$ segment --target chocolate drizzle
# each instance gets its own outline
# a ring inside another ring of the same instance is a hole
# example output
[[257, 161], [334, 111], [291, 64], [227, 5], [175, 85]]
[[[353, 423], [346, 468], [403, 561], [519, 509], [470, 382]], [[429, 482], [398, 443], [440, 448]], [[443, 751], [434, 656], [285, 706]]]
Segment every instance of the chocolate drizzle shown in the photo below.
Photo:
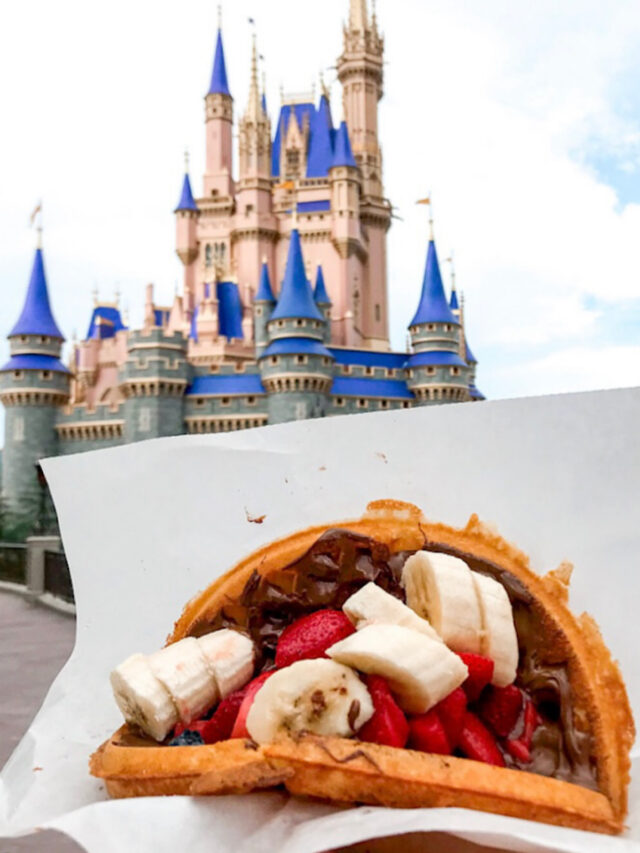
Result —
[[[400, 581], [403, 565], [411, 552], [390, 554], [387, 545], [349, 531], [334, 529], [326, 532], [293, 564], [270, 574], [267, 580], [254, 571], [238, 599], [227, 603], [214, 620], [199, 624], [192, 633], [197, 636], [226, 626], [248, 633], [261, 651], [260, 672], [272, 666], [278, 638], [285, 627], [301, 616], [323, 608], [340, 609], [348, 597], [371, 580], [386, 591], [404, 601], [404, 593]], [[573, 712], [568, 667], [568, 641], [555, 624], [550, 624], [545, 613], [521, 582], [513, 575], [496, 565], [467, 553], [425, 540], [424, 549], [447, 552], [464, 559], [471, 569], [493, 577], [505, 587], [512, 604], [520, 651], [516, 683], [531, 696], [543, 720], [534, 736], [531, 763], [522, 764], [507, 754], [505, 760], [509, 766], [553, 777], [598, 790], [592, 739], [589, 733], [578, 728]]]

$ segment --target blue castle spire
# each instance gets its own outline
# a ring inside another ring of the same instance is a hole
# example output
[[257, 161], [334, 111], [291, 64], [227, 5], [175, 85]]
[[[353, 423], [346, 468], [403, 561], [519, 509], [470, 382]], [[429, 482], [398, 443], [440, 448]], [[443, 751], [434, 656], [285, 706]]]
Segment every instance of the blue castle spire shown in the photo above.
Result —
[[320, 99], [320, 103], [312, 121], [311, 134], [306, 177], [325, 177], [332, 165], [333, 157], [332, 135], [333, 129], [330, 107], [327, 97], [323, 94]]
[[459, 310], [459, 303], [455, 286], [452, 289], [449, 305], [451, 311], [455, 311]]
[[180, 199], [174, 212], [186, 210], [197, 211], [198, 209], [193, 196], [188, 172], [185, 172]]
[[357, 168], [357, 164], [353, 155], [349, 138], [348, 129], [345, 121], [342, 121], [336, 135], [334, 153], [332, 164], [333, 167], [345, 166], [355, 168]]
[[258, 289], [256, 293], [254, 301], [256, 301], [275, 303], [275, 298], [271, 286], [267, 262], [263, 260]]
[[306, 276], [301, 247], [300, 237], [298, 229], [294, 228], [291, 232], [289, 249], [284, 279], [277, 304], [270, 319], [305, 318], [319, 320], [324, 319], [314, 301], [312, 290]]
[[8, 337], [23, 335], [33, 335], [48, 336], [65, 340], [54, 318], [50, 304], [44, 266], [42, 249], [38, 247], [36, 251], [26, 296], [22, 311]]
[[444, 289], [434, 240], [430, 238], [428, 249], [420, 300], [417, 310], [409, 326], [427, 323], [443, 323], [459, 325], [448, 304]]
[[210, 85], [208, 94], [219, 94], [231, 96], [228, 83], [222, 36], [220, 26], [217, 32], [217, 37], [214, 61]]
[[326, 289], [322, 267], [319, 263], [318, 265], [314, 293], [314, 299], [317, 305], [331, 305], [331, 300]]

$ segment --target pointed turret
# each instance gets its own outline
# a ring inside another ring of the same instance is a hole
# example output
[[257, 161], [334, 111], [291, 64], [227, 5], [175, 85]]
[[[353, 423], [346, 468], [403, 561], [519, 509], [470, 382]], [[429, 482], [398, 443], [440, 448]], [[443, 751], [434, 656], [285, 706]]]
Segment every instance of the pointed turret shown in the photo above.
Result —
[[330, 107], [326, 95], [322, 94], [317, 111], [314, 116], [311, 129], [311, 135], [306, 174], [307, 177], [323, 177], [327, 175], [333, 163], [333, 147], [332, 142], [333, 128]]
[[368, 28], [368, 22], [366, 0], [350, 0], [350, 5], [349, 26], [351, 30], [356, 31], [365, 32]]
[[[239, 165], [240, 189], [246, 189], [246, 179], [250, 179], [253, 190], [257, 189], [256, 179], [271, 180], [271, 138], [270, 123], [261, 100], [258, 77], [258, 55], [256, 37], [254, 33], [252, 42], [249, 92], [246, 110], [239, 123], [239, 139], [238, 143], [240, 164]], [[240, 208], [249, 207], [259, 215], [268, 212], [269, 208], [266, 197], [259, 198], [253, 193], [251, 197], [243, 197], [238, 203]], [[265, 185], [259, 188], [265, 190]]]
[[342, 120], [336, 135], [332, 167], [342, 167], [357, 168], [357, 164], [353, 155], [349, 137], [349, 134], [346, 122]]
[[298, 228], [291, 230], [290, 241], [285, 274], [277, 304], [272, 315], [271, 320], [290, 318], [310, 319], [320, 321], [324, 319], [315, 303], [305, 270]]
[[314, 299], [317, 305], [324, 308], [324, 307], [331, 306], [331, 300], [326, 289], [322, 266], [318, 263], [314, 293]]
[[204, 179], [204, 197], [230, 198], [233, 194], [232, 163], [232, 140], [233, 102], [228, 82], [220, 22], [219, 21], [211, 81], [205, 99], [206, 149], [206, 163]]
[[256, 36], [254, 32], [252, 40], [251, 65], [250, 74], [250, 84], [248, 104], [245, 116], [257, 123], [261, 117], [262, 108], [260, 101], [260, 96], [258, 78], [258, 70], [257, 51]]
[[231, 96], [228, 83], [224, 51], [221, 28], [218, 26], [214, 60], [210, 84], [208, 94], [218, 94]]
[[452, 312], [446, 299], [434, 240], [430, 238], [429, 242], [421, 293], [419, 305], [410, 325], [415, 326], [427, 323], [443, 323], [459, 325], [458, 321]]
[[16, 520], [31, 522], [41, 493], [35, 473], [36, 465], [41, 458], [58, 454], [58, 438], [55, 428], [57, 409], [69, 401], [70, 372], [60, 359], [64, 337], [53, 317], [45, 274], [42, 247], [37, 246], [24, 304], [20, 316], [8, 335], [10, 343], [10, 358], [0, 369], [0, 399], [5, 407], [5, 443], [3, 457], [1, 492], [7, 508]]
[[271, 318], [272, 312], [276, 302], [271, 286], [267, 258], [263, 258], [258, 288], [254, 298], [253, 312], [254, 318], [254, 337], [256, 348], [256, 358], [259, 358], [267, 345], [269, 341], [267, 326]]
[[185, 172], [180, 198], [177, 206], [173, 212], [186, 211], [193, 211], [197, 212], [198, 209], [193, 196], [190, 180], [188, 172]]
[[40, 246], [36, 250], [26, 296], [22, 311], [8, 337], [31, 335], [45, 336], [59, 339], [63, 341], [64, 337], [54, 319], [50, 303], [44, 267], [43, 254]]
[[449, 302], [449, 306], [454, 316], [459, 316], [459, 304], [458, 300], [457, 291], [454, 283], [452, 286], [451, 296]]

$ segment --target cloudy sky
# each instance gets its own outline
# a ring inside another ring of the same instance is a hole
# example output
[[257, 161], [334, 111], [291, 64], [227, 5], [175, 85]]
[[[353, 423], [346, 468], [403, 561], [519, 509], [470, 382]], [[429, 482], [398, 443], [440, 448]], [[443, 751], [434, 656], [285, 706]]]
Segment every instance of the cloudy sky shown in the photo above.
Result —
[[[458, 286], [466, 293], [468, 339], [480, 363], [478, 385], [491, 398], [640, 384], [640, 8], [636, 0], [419, 0], [378, 0], [378, 16], [386, 38], [385, 95], [380, 112], [386, 191], [402, 220], [395, 220], [389, 239], [389, 289], [392, 343], [403, 349], [406, 327], [417, 302], [426, 248], [425, 212], [414, 200], [432, 190], [440, 259], [455, 250]], [[199, 191], [204, 154], [203, 103], [211, 68], [217, 9], [211, 0], [183, 0], [182, 4], [144, 0], [112, 0], [107, 4], [77, 0], [26, 0], [8, 6], [0, 33], [0, 307], [3, 330], [8, 330], [19, 312], [32, 260], [33, 235], [26, 225], [36, 200], [44, 198], [46, 265], [55, 313], [67, 336], [86, 334], [94, 286], [107, 298], [118, 288], [134, 322], [141, 321], [144, 283], [154, 281], [158, 301], [170, 301], [182, 269], [174, 253], [173, 209], [179, 194], [184, 146], [191, 150], [193, 188]], [[288, 91], [309, 90], [322, 68], [332, 87], [335, 119], [340, 117], [339, 89], [332, 67], [341, 48], [341, 25], [349, 1], [227, 0], [223, 15], [227, 66], [237, 114], [246, 104], [250, 46], [249, 15], [256, 19], [260, 50], [264, 55], [271, 115], [277, 111], [280, 83]]]

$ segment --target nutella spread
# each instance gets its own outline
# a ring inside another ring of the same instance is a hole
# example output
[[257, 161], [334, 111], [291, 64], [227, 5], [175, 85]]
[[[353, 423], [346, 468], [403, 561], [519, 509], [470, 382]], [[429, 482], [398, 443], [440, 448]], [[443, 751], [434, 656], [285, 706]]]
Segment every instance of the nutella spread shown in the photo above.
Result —
[[[272, 668], [278, 638], [286, 627], [300, 617], [320, 609], [339, 609], [352, 594], [371, 581], [402, 601], [406, 599], [400, 581], [404, 563], [413, 552], [391, 553], [386, 545], [349, 531], [338, 529], [327, 531], [294, 563], [264, 578], [254, 571], [239, 597], [227, 603], [213, 620], [200, 622], [190, 633], [195, 637], [226, 627], [238, 629], [248, 634], [262, 652], [258, 671]], [[519, 660], [516, 682], [533, 700], [542, 720], [534, 735], [530, 763], [522, 764], [510, 754], [503, 755], [507, 765], [599, 790], [591, 734], [578, 729], [573, 718], [567, 656], [563, 652], [567, 644], [559, 641], [548, 647], [542, 645], [544, 614], [517, 578], [494, 564], [457, 550], [426, 540], [424, 550], [447, 552], [464, 560], [472, 570], [492, 577], [504, 586], [512, 605], [519, 648]]]

